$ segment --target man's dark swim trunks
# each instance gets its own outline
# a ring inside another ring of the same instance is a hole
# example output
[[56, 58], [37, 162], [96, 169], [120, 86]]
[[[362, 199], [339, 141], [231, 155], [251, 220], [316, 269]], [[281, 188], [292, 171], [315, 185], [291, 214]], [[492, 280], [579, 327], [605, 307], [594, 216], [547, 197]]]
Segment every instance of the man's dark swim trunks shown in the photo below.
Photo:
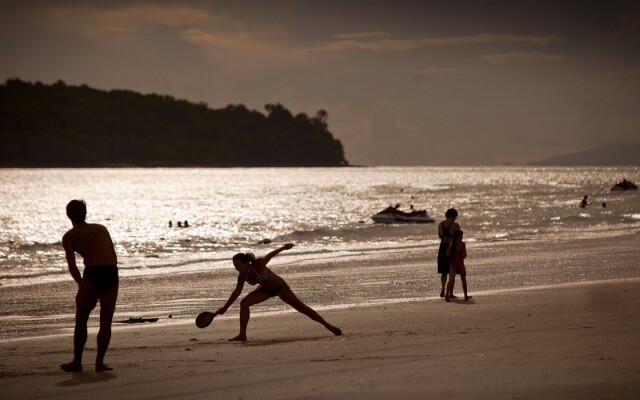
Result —
[[89, 282], [92, 286], [96, 288], [99, 293], [111, 288], [118, 283], [118, 270], [116, 265], [101, 265], [97, 266], [89, 266], [84, 269], [83, 278]]

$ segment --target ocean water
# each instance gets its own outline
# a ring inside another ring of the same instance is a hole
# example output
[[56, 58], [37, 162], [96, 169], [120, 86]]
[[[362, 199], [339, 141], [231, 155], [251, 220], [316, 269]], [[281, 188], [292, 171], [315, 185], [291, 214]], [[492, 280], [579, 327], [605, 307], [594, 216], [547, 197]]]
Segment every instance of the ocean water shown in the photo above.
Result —
[[[263, 254], [288, 241], [297, 246], [277, 258], [278, 269], [300, 296], [316, 308], [419, 296], [439, 288], [435, 272], [425, 281], [428, 267], [435, 271], [435, 253], [438, 245], [437, 224], [375, 224], [370, 216], [390, 205], [400, 204], [402, 209], [424, 209], [438, 222], [448, 208], [455, 207], [471, 253], [519, 242], [533, 247], [556, 243], [634, 235], [640, 233], [640, 192], [610, 192], [611, 185], [623, 178], [639, 183], [640, 167], [604, 168], [483, 167], [475, 168], [412, 167], [380, 167], [368, 168], [189, 169], [0, 169], [0, 339], [67, 331], [73, 326], [73, 295], [75, 287], [68, 273], [60, 238], [71, 226], [64, 209], [69, 199], [84, 199], [88, 206], [87, 220], [108, 226], [114, 240], [119, 261], [121, 292], [116, 318], [173, 315], [175, 319], [190, 320], [201, 307], [218, 307], [226, 300], [235, 282], [229, 258], [239, 250]], [[381, 254], [411, 261], [411, 254], [426, 250], [434, 253], [431, 267], [426, 260], [413, 260], [426, 267], [424, 272], [409, 268], [379, 269], [375, 263], [360, 271], [335, 261], [353, 257], [379, 259]], [[558, 274], [516, 267], [499, 284], [504, 285], [549, 284]], [[491, 276], [492, 266], [482, 266], [486, 282], [474, 281], [488, 289], [497, 284]], [[580, 257], [567, 261], [565, 282], [575, 278], [569, 272], [580, 269]], [[283, 310], [278, 301], [257, 309], [257, 314]], [[582, 210], [578, 205], [584, 195], [589, 195], [590, 206]], [[629, 276], [639, 276], [637, 263], [631, 265]], [[588, 280], [592, 271], [577, 271]], [[189, 222], [189, 228], [177, 227], [177, 222]]]
[[[636, 192], [611, 192], [610, 187], [622, 177], [640, 182], [640, 168], [483, 168], [381, 167], [377, 168], [284, 169], [7, 169], [0, 171], [0, 287], [23, 286], [69, 279], [60, 238], [71, 227], [65, 213], [66, 202], [77, 197], [88, 203], [88, 221], [103, 224], [108, 227], [115, 242], [122, 276], [159, 275], [228, 267], [229, 256], [239, 251], [257, 251], [270, 241], [275, 245], [290, 241], [298, 244], [293, 253], [306, 260], [382, 248], [405, 248], [437, 244], [436, 224], [375, 224], [369, 217], [391, 204], [401, 204], [401, 209], [425, 209], [438, 222], [446, 209], [455, 206], [467, 242], [504, 241], [542, 241], [617, 235], [640, 229], [640, 195]], [[585, 193], [593, 204], [581, 210], [578, 204]], [[189, 228], [177, 228], [177, 221], [188, 221]]]

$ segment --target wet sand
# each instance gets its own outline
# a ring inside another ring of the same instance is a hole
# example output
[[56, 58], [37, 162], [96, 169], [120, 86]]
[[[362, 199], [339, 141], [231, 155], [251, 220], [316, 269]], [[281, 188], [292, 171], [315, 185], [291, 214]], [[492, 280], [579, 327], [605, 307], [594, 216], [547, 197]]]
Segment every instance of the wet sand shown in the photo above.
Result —
[[[468, 242], [469, 257], [466, 261], [471, 292], [597, 281], [625, 278], [640, 278], [640, 234], [635, 234], [606, 239], [538, 241], [512, 241], [481, 243]], [[278, 256], [269, 266], [284, 278], [299, 297], [314, 308], [327, 309], [428, 298], [440, 294], [440, 280], [436, 272], [437, 246], [426, 246], [418, 248], [361, 252], [310, 261]], [[230, 264], [228, 269], [206, 270], [201, 272], [166, 275], [122, 278], [115, 320], [143, 317], [161, 319], [157, 325], [191, 323], [195, 315], [204, 309], [217, 309], [225, 302], [235, 285], [237, 273]], [[0, 342], [28, 337], [59, 334], [69, 334], [73, 327], [75, 284], [70, 277], [64, 282], [17, 287], [0, 287]], [[272, 300], [254, 307], [253, 316], [285, 312], [288, 308], [279, 300]], [[98, 313], [94, 312], [88, 323], [94, 329], [98, 324]], [[229, 318], [238, 318], [237, 304], [226, 313]], [[455, 292], [460, 294], [460, 284], [458, 279]], [[252, 289], [246, 286], [245, 293]]]
[[334, 337], [321, 326], [296, 313], [257, 317], [250, 322], [248, 343], [238, 343], [225, 341], [237, 333], [237, 320], [233, 318], [215, 320], [211, 326], [202, 330], [190, 325], [159, 325], [145, 329], [118, 330], [114, 335], [107, 362], [115, 368], [113, 372], [96, 373], [91, 370], [95, 353], [95, 335], [90, 335], [82, 373], [63, 373], [58, 365], [70, 359], [71, 337], [35, 339], [0, 344], [0, 399], [84, 399], [117, 398], [140, 399], [272, 398], [375, 399], [401, 398], [494, 399], [570, 399], [635, 398], [640, 388], [640, 279], [612, 281], [475, 293], [473, 300], [448, 303], [436, 298], [363, 307], [323, 311], [324, 318], [344, 329], [344, 336]]

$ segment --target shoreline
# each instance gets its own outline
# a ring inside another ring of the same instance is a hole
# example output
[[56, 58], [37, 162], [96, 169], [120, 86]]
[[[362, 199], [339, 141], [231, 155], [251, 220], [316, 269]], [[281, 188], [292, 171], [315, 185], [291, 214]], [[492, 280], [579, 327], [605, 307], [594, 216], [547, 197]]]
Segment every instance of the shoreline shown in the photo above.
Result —
[[[539, 243], [523, 242], [508, 242], [477, 245], [470, 242], [467, 263], [470, 294], [516, 288], [528, 288], [549, 285], [556, 287], [568, 283], [591, 282], [640, 277], [637, 260], [640, 254], [637, 244], [639, 234], [636, 233], [605, 242], [597, 239]], [[417, 299], [437, 298], [440, 284], [435, 265], [436, 250], [430, 246], [410, 251], [394, 251], [358, 254], [322, 260], [315, 259], [299, 264], [285, 258], [273, 262], [272, 268], [286, 280], [295, 292], [305, 303], [320, 310], [336, 309], [378, 303], [382, 300], [388, 303]], [[145, 276], [122, 278], [120, 285], [120, 293], [114, 321], [136, 317], [159, 318], [162, 324], [171, 313], [173, 317], [169, 324], [190, 323], [200, 311], [214, 308], [225, 302], [235, 285], [236, 272], [231, 268], [163, 276]], [[75, 284], [69, 279], [65, 282], [27, 287], [8, 287], [1, 290], [4, 308], [0, 321], [0, 341], [19, 340], [29, 337], [67, 334], [73, 329]], [[287, 311], [287, 307], [280, 301], [269, 301], [252, 309], [254, 315], [270, 315]], [[98, 310], [94, 310], [89, 322], [90, 329], [96, 327]], [[239, 304], [235, 304], [225, 317], [237, 317]], [[457, 278], [456, 293], [460, 292], [460, 284]], [[245, 295], [251, 289], [245, 288]]]
[[489, 399], [536, 398], [567, 399], [634, 398], [640, 388], [640, 279], [635, 278], [532, 288], [513, 288], [491, 293], [474, 292], [472, 301], [409, 301], [321, 311], [327, 320], [343, 329], [344, 336], [334, 337], [319, 325], [295, 312], [252, 318], [249, 328], [249, 341], [245, 343], [227, 342], [237, 331], [237, 318], [219, 319], [206, 329], [182, 326], [159, 326], [155, 329], [115, 330], [106, 362], [115, 368], [111, 373], [94, 373], [91, 367], [95, 351], [95, 334], [89, 334], [83, 373], [64, 373], [57, 368], [71, 357], [72, 340], [30, 340], [17, 343], [0, 343], [0, 376], [2, 399], [63, 398], [67, 399], [102, 398], [106, 390], [112, 398], [148, 399], [153, 398], [293, 398], [344, 399], [355, 398], [384, 399], [394, 396], [398, 398], [466, 398]]
[[[640, 284], [640, 278], [625, 278], [575, 282], [550, 285], [544, 285], [469, 292], [473, 297], [498, 296], [507, 295], [511, 293], [556, 290], [596, 285], [627, 283]], [[316, 311], [321, 313], [333, 311], [364, 309], [375, 307], [394, 306], [409, 303], [416, 303], [438, 301], [444, 301], [438, 296], [423, 296], [421, 297], [379, 299], [365, 302], [313, 307]], [[112, 329], [115, 334], [132, 330], [151, 330], [161, 328], [172, 328], [195, 326], [195, 315], [190, 319], [161, 318], [158, 322], [128, 324], [114, 321]], [[69, 338], [73, 336], [73, 326], [70, 326], [67, 332], [54, 333], [46, 335], [0, 339], [0, 345], [28, 341], [36, 341], [57, 338]], [[262, 312], [252, 312], [251, 316], [252, 320], [269, 317], [276, 317], [297, 314], [295, 310], [289, 308], [285, 310]], [[215, 318], [216, 323], [223, 320], [237, 320], [240, 316], [233, 314], [225, 316], [219, 316]], [[98, 333], [98, 327], [94, 326], [88, 328], [89, 335]], [[458, 299], [453, 303], [464, 303], [464, 300]]]

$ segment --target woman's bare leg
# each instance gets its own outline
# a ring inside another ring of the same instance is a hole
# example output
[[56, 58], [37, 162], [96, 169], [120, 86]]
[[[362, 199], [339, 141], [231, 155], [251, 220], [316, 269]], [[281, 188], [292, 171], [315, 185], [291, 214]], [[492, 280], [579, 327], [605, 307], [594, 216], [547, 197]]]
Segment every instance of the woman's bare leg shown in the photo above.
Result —
[[447, 283], [447, 276], [450, 274], [442, 274], [441, 277], [442, 288], [441, 290], [440, 297], [444, 297], [446, 296], [446, 292], [449, 292], [449, 298], [456, 298], [458, 297], [453, 294], [453, 286], [449, 291]]
[[250, 317], [250, 307], [254, 305], [265, 301], [269, 299], [270, 297], [268, 293], [261, 289], [256, 289], [250, 293], [244, 298], [240, 301], [240, 333], [235, 337], [228, 340], [233, 341], [246, 341], [247, 339], [246, 331]]
[[300, 300], [297, 297], [289, 288], [285, 287], [278, 293], [279, 298], [299, 312], [307, 316], [311, 319], [322, 324], [325, 328], [332, 332], [334, 335], [338, 336], [342, 335], [342, 331], [338, 328], [330, 324], [314, 310], [310, 307], [305, 304]]
[[447, 288], [447, 290], [445, 295], [445, 299], [448, 303], [449, 302], [451, 298], [455, 298], [452, 294], [453, 288], [455, 283], [455, 279], [456, 271], [452, 268], [451, 271], [449, 275], [449, 282]]

